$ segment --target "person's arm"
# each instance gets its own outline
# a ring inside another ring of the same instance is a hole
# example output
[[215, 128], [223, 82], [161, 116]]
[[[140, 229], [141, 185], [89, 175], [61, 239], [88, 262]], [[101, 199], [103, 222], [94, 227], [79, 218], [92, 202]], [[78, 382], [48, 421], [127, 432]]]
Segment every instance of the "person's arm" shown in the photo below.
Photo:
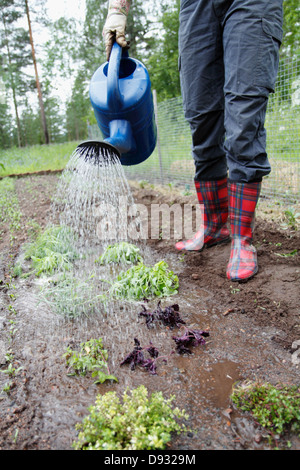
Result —
[[105, 44], [107, 60], [109, 60], [111, 49], [115, 40], [122, 48], [128, 48], [128, 42], [126, 41], [125, 34], [128, 13], [130, 8], [131, 0], [109, 0], [108, 13], [106, 21], [103, 29], [103, 33]]

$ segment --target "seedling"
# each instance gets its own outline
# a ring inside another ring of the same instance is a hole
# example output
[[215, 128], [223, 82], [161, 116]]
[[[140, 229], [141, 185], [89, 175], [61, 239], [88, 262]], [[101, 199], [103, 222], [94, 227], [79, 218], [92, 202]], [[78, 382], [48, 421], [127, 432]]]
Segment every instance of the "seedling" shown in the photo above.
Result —
[[1, 372], [8, 375], [8, 376], [13, 377], [19, 373], [19, 371], [23, 369], [23, 367], [21, 367], [17, 368], [17, 369], [13, 367], [12, 363], [10, 363], [7, 369], [3, 370], [0, 371]]
[[291, 208], [285, 211], [284, 212], [285, 219], [282, 225], [282, 228], [286, 229], [290, 228], [292, 230], [297, 230], [299, 225], [300, 216], [300, 212], [296, 212], [298, 211], [293, 207], [291, 207]]
[[282, 254], [278, 253], [274, 253], [278, 256], [283, 257], [292, 257], [297, 255], [298, 254], [298, 250], [296, 249], [294, 250], [289, 253], [284, 253]]

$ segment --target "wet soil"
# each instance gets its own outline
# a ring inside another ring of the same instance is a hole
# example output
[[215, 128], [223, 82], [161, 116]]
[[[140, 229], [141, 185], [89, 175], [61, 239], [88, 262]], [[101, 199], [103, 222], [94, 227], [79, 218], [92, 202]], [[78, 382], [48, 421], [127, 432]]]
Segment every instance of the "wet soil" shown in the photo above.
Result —
[[[34, 279], [10, 278], [10, 269], [17, 261], [37, 222], [43, 228], [49, 220], [51, 198], [55, 191], [58, 175], [43, 175], [16, 179], [16, 188], [22, 214], [22, 225], [12, 244], [7, 226], [1, 227], [0, 256], [0, 367], [3, 372], [7, 367], [6, 352], [11, 351], [14, 357], [13, 366], [21, 369], [13, 378], [10, 393], [0, 393], [0, 450], [69, 450], [77, 436], [75, 426], [87, 414], [97, 395], [114, 389], [120, 396], [127, 387], [134, 388], [144, 383], [150, 392], [161, 390], [165, 396], [175, 395], [177, 406], [186, 410], [189, 415], [189, 433], [174, 437], [169, 448], [175, 450], [250, 450], [270, 448], [264, 433], [250, 416], [236, 411], [230, 401], [232, 386], [237, 382], [245, 380], [267, 381], [273, 384], [299, 384], [300, 364], [297, 364], [297, 350], [292, 347], [300, 338], [300, 312], [299, 308], [300, 266], [299, 260], [300, 246], [299, 231], [284, 230], [262, 210], [258, 212], [254, 241], [258, 251], [259, 273], [247, 283], [232, 283], [226, 279], [225, 273], [231, 245], [218, 246], [199, 253], [179, 254], [174, 247], [174, 239], [149, 239], [144, 250], [147, 262], [152, 263], [164, 259], [178, 275], [180, 288], [178, 295], [162, 301], [163, 307], [177, 302], [186, 325], [209, 331], [206, 346], [199, 345], [189, 356], [170, 355], [167, 362], [160, 361], [155, 377], [143, 369], [130, 370], [126, 365], [121, 367], [119, 362], [133, 349], [135, 336], [145, 345], [152, 341], [162, 355], [169, 355], [174, 348], [172, 337], [179, 332], [158, 325], [148, 329], [143, 318], [139, 316], [141, 306], [137, 304], [112, 304], [108, 314], [100, 310], [87, 318], [71, 322], [59, 317], [46, 305], [39, 302], [36, 294], [42, 281]], [[94, 384], [91, 377], [70, 377], [63, 356], [68, 346], [75, 348], [92, 337], [102, 337], [108, 352], [111, 372], [118, 377], [118, 383]], [[134, 200], [147, 206], [151, 217], [150, 204], [172, 204], [195, 203], [194, 197], [156, 188], [141, 188], [133, 183], [132, 188]], [[280, 445], [285, 446], [286, 439], [292, 442], [292, 449], [300, 450], [300, 441], [296, 436], [287, 435]], [[0, 390], [8, 380], [7, 374], [0, 374]]]

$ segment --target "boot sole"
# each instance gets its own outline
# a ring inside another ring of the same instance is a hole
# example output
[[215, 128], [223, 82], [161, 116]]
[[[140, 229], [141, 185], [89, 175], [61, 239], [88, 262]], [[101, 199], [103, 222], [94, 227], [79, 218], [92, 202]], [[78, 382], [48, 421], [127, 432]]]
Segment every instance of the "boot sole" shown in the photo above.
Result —
[[202, 248], [198, 250], [192, 250], [182, 249], [177, 251], [182, 252], [194, 252], [201, 253], [204, 249], [208, 249], [213, 247], [217, 245], [224, 244], [226, 244], [230, 242], [231, 240], [231, 238], [229, 237], [225, 239], [208, 245], [206, 244], [204, 244]]
[[246, 278], [241, 279], [235, 278], [231, 279], [227, 278], [229, 281], [234, 282], [245, 283], [253, 278], [258, 272], [258, 268], [257, 268], [254, 273], [250, 276]]

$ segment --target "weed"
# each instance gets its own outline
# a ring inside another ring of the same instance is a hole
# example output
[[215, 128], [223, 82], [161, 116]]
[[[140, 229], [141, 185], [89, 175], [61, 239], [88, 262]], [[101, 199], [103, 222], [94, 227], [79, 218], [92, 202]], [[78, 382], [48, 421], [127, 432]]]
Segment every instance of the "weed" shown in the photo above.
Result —
[[19, 371], [23, 369], [23, 367], [15, 368], [14, 367], [12, 363], [10, 363], [7, 368], [8, 369], [2, 370], [0, 372], [1, 372], [8, 375], [8, 376], [13, 377], [19, 373]]
[[71, 375], [76, 375], [76, 373], [85, 376], [88, 372], [92, 372], [92, 377], [97, 379], [94, 384], [103, 383], [108, 380], [118, 381], [116, 377], [111, 374], [107, 363], [108, 357], [108, 352], [104, 349], [102, 339], [92, 339], [86, 342], [81, 343], [79, 352], [71, 350], [72, 349], [68, 347], [66, 352], [63, 357], [65, 357], [67, 361], [67, 365], [75, 371], [75, 374], [68, 374]]
[[140, 188], [143, 189], [150, 183], [146, 180], [140, 180], [139, 183]]
[[292, 207], [289, 209], [284, 211], [284, 220], [282, 224], [282, 228], [285, 229], [297, 230], [299, 226], [300, 220], [300, 212], [297, 211], [296, 208]]
[[7, 384], [6, 382], [2, 389], [2, 392], [4, 392], [8, 394], [9, 394], [12, 388], [12, 384], [11, 382], [7, 382]]
[[12, 276], [12, 277], [17, 278], [15, 277], [20, 277], [22, 275], [23, 271], [22, 265], [19, 263], [18, 263], [13, 267]]
[[73, 443], [74, 450], [141, 450], [164, 449], [171, 440], [171, 433], [179, 433], [186, 430], [186, 426], [181, 421], [188, 418], [186, 412], [173, 407], [174, 396], [168, 399], [164, 398], [162, 392], [155, 392], [149, 396], [147, 388], [143, 385], [131, 391], [131, 395], [125, 390], [122, 403], [115, 392], [108, 392], [102, 396], [98, 396], [94, 405], [89, 408], [90, 414], [80, 423], [75, 426], [79, 432], [78, 441]]
[[274, 253], [278, 256], [283, 257], [292, 257], [297, 255], [298, 254], [298, 250], [296, 249], [294, 250], [289, 253], [284, 253], [282, 254], [278, 253]]

